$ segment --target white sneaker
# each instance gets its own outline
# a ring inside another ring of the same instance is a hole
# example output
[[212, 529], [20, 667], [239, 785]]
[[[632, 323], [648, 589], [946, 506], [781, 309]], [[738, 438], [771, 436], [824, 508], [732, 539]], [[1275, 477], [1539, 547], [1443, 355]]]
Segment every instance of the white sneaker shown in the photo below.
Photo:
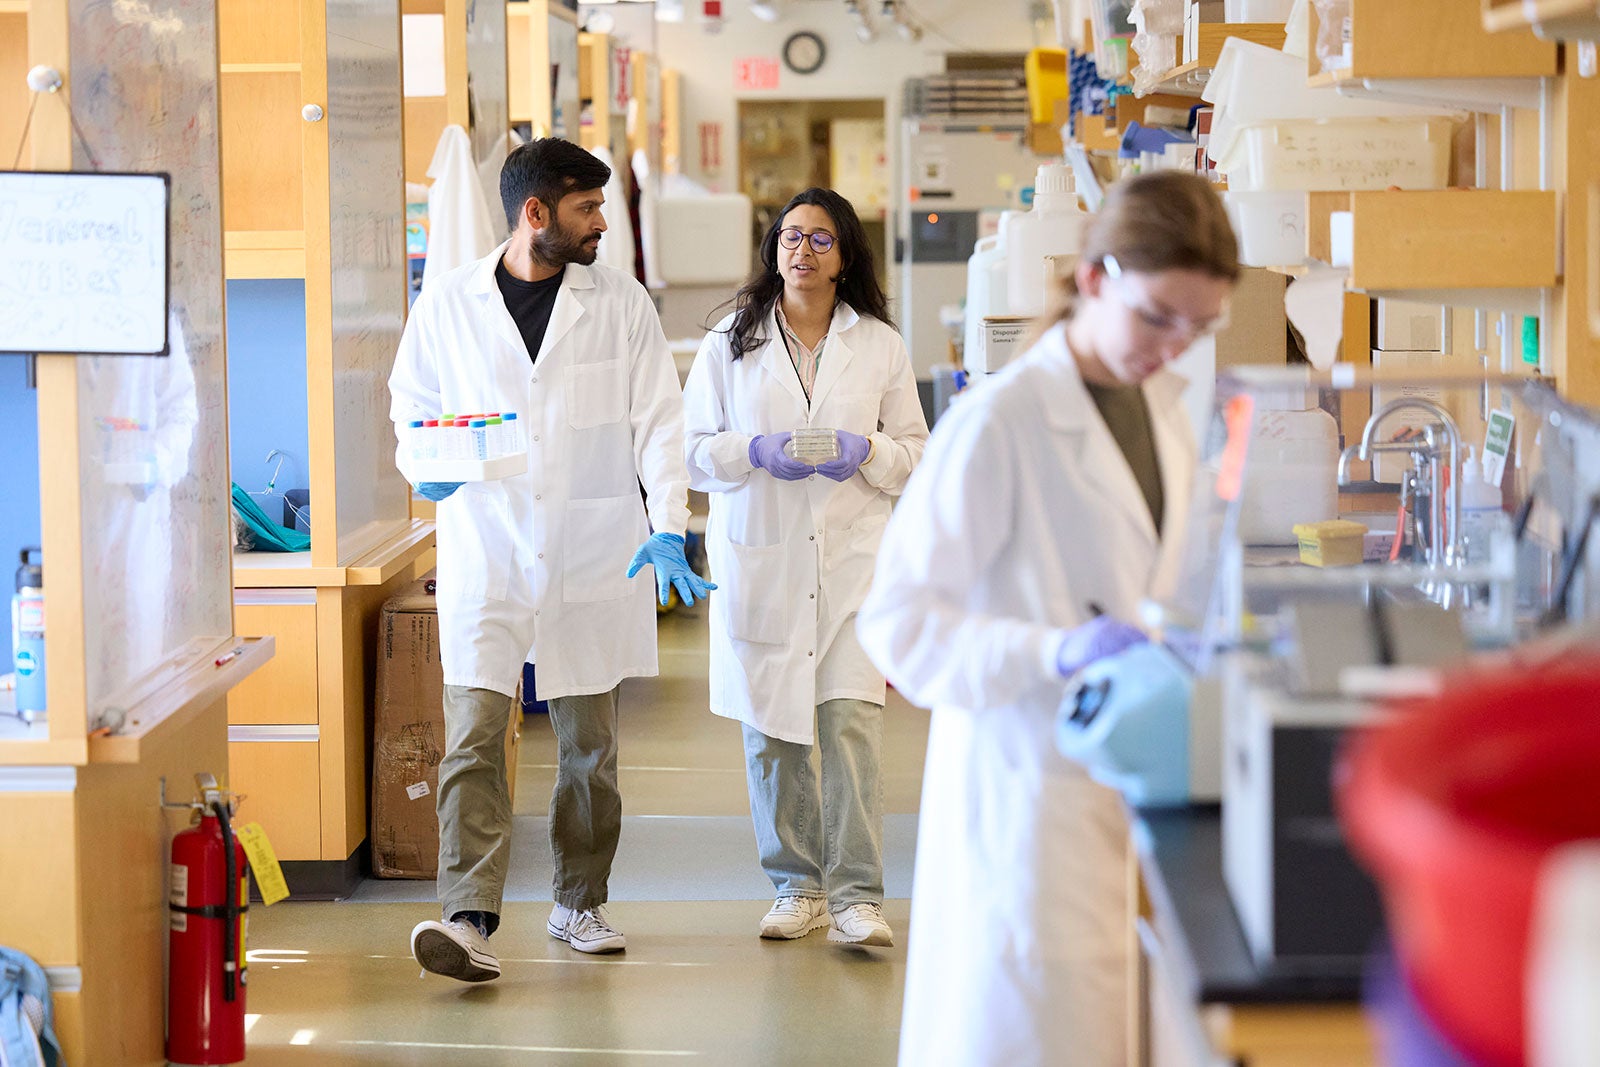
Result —
[[574, 910], [556, 903], [546, 924], [550, 936], [566, 940], [573, 949], [594, 954], [621, 951], [627, 946], [624, 935], [612, 927], [604, 917], [599, 906], [590, 909]]
[[832, 925], [827, 938], [831, 942], [876, 946], [891, 946], [893, 942], [891, 929], [882, 916], [880, 904], [872, 902], [859, 902], [839, 908], [831, 914]]
[[477, 928], [469, 922], [454, 920], [447, 922], [430, 920], [418, 924], [411, 933], [411, 951], [418, 963], [427, 971], [468, 982], [490, 981], [501, 976], [501, 970], [498, 960]]
[[774, 904], [761, 921], [759, 937], [767, 939], [796, 939], [829, 924], [829, 919], [825, 899], [795, 895], [784, 895], [777, 898]]

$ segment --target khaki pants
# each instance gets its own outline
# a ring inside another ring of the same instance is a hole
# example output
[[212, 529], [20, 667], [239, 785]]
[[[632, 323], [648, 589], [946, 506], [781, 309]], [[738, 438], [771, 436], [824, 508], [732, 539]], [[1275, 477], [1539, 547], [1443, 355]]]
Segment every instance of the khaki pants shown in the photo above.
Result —
[[[491, 690], [446, 685], [444, 698], [446, 753], [440, 765], [437, 804], [440, 832], [438, 894], [445, 920], [465, 910], [491, 914], [490, 932], [498, 925], [508, 867], [512, 816], [505, 758], [505, 736], [514, 699]], [[555, 864], [553, 895], [557, 903], [578, 910], [606, 902], [608, 878], [621, 829], [621, 801], [616, 778], [618, 690], [551, 699], [550, 720], [558, 739], [558, 771], [550, 809], [550, 835]]]

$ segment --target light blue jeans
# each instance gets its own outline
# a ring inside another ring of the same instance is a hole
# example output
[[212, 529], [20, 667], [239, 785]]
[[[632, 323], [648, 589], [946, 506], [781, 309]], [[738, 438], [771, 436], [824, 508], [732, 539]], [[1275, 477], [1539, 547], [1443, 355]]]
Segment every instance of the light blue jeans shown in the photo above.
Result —
[[[743, 726], [748, 790], [760, 861], [779, 896], [826, 898], [831, 911], [857, 902], [883, 901], [882, 847], [883, 802], [880, 764], [883, 706], [859, 700], [836, 698], [817, 707], [816, 747], [771, 738], [748, 724]], [[820, 751], [820, 779], [810, 760], [813, 747]]]

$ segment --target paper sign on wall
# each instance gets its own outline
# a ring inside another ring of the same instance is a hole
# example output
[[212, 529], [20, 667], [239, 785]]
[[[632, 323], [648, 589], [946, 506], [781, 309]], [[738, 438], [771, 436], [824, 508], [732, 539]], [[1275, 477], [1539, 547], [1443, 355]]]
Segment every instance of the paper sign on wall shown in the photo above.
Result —
[[758, 56], [741, 58], [734, 60], [734, 74], [735, 90], [773, 90], [778, 87], [779, 73], [779, 65], [776, 59]]

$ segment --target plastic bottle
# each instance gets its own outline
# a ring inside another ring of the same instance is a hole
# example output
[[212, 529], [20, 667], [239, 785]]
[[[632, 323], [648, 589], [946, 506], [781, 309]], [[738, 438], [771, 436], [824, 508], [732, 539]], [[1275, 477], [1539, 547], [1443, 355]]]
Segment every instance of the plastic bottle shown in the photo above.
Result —
[[525, 451], [525, 445], [522, 439], [521, 426], [516, 412], [506, 412], [502, 416], [507, 451], [514, 454]]
[[490, 456], [498, 456], [506, 454], [512, 451], [507, 445], [503, 418], [498, 415], [492, 415], [486, 420], [487, 430], [488, 452]]
[[1488, 563], [1497, 527], [1508, 525], [1509, 520], [1504, 511], [1500, 490], [1484, 480], [1482, 464], [1469, 445], [1466, 460], [1463, 464], [1460, 507], [1461, 532], [1466, 563]]
[[1246, 545], [1284, 545], [1297, 543], [1293, 525], [1338, 518], [1337, 469], [1339, 448], [1337, 423], [1329, 413], [1316, 407], [1303, 389], [1256, 396], [1259, 407], [1249, 445], [1250, 475], [1246, 481], [1239, 519], [1239, 536]]
[[483, 419], [473, 419], [470, 424], [470, 433], [469, 458], [481, 461], [487, 459], [489, 455], [487, 421]]
[[[21, 549], [12, 604], [12, 628], [16, 713], [26, 722], [32, 723], [35, 717], [45, 713], [47, 692], [45, 661], [44, 601], [41, 548]], [[41, 562], [29, 563], [30, 555], [39, 557]]]
[[1074, 255], [1081, 251], [1083, 230], [1089, 216], [1079, 208], [1071, 170], [1062, 164], [1043, 164], [1038, 167], [1032, 210], [1001, 219], [1001, 242], [1006, 250], [1006, 300], [1009, 313], [1015, 315], [1039, 315], [1047, 304], [1044, 257], [1051, 255]]
[[1002, 232], [979, 239], [972, 255], [968, 258], [963, 338], [963, 365], [970, 373], [982, 370], [977, 358], [983, 341], [983, 317], [1011, 314], [1006, 296], [1007, 274], [1007, 255], [1003, 235], [1007, 219], [1020, 213], [1006, 210], [1001, 216]]

